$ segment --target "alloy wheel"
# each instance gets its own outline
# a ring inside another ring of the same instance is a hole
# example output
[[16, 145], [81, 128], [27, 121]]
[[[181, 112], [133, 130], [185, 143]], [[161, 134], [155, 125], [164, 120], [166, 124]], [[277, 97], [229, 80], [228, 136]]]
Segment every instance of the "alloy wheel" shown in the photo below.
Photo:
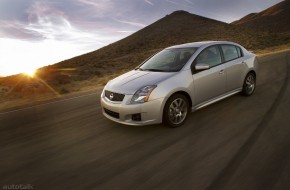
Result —
[[247, 93], [248, 94], [252, 94], [255, 88], [255, 78], [251, 73], [246, 79], [245, 85], [245, 89]]
[[173, 100], [169, 107], [169, 119], [173, 124], [177, 125], [183, 122], [185, 119], [187, 115], [188, 109], [187, 103], [184, 99], [180, 98], [176, 98], [178, 99]]

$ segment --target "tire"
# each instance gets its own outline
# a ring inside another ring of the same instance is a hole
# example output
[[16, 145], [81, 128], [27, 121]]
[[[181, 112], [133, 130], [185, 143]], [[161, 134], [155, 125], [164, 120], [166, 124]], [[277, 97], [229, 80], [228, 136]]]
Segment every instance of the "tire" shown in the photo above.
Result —
[[181, 126], [186, 120], [188, 116], [189, 112], [189, 103], [188, 98], [181, 94], [174, 94], [168, 99], [165, 105], [163, 113], [163, 122], [166, 126], [174, 128], [177, 127]]
[[250, 96], [254, 93], [256, 86], [256, 77], [254, 73], [251, 72], [247, 74], [244, 81], [243, 88], [241, 94], [244, 96]]

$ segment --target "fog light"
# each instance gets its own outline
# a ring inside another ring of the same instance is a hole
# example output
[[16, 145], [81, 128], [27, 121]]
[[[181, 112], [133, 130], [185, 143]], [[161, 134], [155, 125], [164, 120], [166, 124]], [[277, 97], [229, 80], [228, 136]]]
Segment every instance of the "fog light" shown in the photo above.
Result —
[[141, 121], [141, 113], [136, 113], [138, 114], [132, 114], [132, 120], [135, 121]]

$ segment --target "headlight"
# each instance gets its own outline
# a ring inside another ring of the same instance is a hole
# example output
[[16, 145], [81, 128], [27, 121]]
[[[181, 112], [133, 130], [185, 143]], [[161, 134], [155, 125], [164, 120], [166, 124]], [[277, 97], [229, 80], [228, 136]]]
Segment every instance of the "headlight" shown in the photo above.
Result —
[[101, 95], [101, 97], [104, 97], [105, 95], [105, 90], [108, 85], [112, 80], [109, 80], [103, 88]]
[[142, 103], [147, 102], [151, 93], [157, 86], [158, 85], [150, 85], [143, 87], [137, 91], [136, 92], [133, 96], [131, 100], [132, 105], [133, 104], [138, 103]]

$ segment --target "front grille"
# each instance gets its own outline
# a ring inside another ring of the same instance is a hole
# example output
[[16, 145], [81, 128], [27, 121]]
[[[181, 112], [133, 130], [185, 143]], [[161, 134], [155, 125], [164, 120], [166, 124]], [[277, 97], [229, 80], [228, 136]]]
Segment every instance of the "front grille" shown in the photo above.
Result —
[[105, 95], [109, 100], [114, 101], [119, 101], [119, 102], [123, 101], [123, 100], [125, 96], [124, 94], [115, 93], [110, 91], [105, 90]]
[[111, 116], [112, 117], [119, 119], [119, 113], [115, 112], [112, 111], [105, 108], [104, 109], [105, 113]]

